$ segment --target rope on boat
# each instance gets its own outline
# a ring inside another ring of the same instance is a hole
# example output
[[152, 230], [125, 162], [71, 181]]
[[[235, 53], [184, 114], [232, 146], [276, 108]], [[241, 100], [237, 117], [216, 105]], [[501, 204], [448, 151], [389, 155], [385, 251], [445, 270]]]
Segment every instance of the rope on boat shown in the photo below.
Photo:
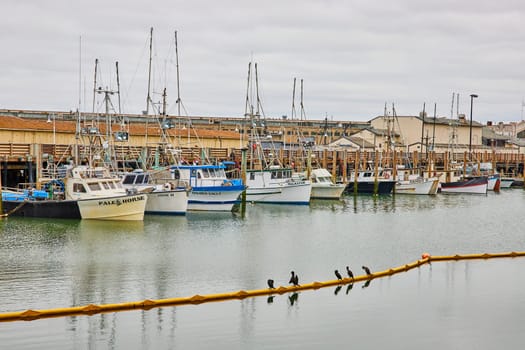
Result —
[[341, 280], [331, 280], [323, 282], [314, 282], [297, 286], [282, 286], [273, 289], [243, 290], [228, 293], [201, 295], [196, 295], [189, 297], [184, 297], [165, 299], [152, 300], [148, 299], [141, 301], [113, 304], [100, 304], [102, 305], [91, 304], [83, 306], [42, 310], [28, 310], [16, 312], [0, 313], [0, 322], [19, 321], [30, 321], [45, 318], [49, 318], [79, 315], [92, 315], [103, 313], [126, 311], [139, 309], [146, 310], [161, 307], [185, 305], [193, 305], [205, 303], [248, 298], [267, 295], [280, 294], [305, 290], [314, 290], [327, 287], [365, 281], [389, 276], [410, 270], [432, 262], [465, 260], [474, 259], [508, 258], [525, 257], [525, 252], [509, 252], [505, 253], [492, 253], [445, 256], [432, 256], [427, 253], [423, 254], [421, 259], [398, 267], [378, 272], [371, 273], [370, 275], [362, 275], [351, 278], [344, 278]]

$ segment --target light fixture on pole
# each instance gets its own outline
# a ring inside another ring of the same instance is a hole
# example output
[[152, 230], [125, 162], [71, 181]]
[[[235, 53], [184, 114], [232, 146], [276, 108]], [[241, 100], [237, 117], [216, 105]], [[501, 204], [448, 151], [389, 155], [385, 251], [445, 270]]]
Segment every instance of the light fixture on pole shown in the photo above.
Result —
[[470, 118], [469, 143], [469, 157], [471, 160], [472, 142], [472, 120], [473, 100], [474, 98], [478, 98], [478, 95], [474, 94], [472, 94], [470, 95], [471, 99]]
[[52, 120], [51, 118], [51, 114], [49, 114], [47, 119], [47, 123], [53, 123], [53, 143], [55, 146], [56, 142], [56, 135], [55, 118], [55, 114], [52, 114]]

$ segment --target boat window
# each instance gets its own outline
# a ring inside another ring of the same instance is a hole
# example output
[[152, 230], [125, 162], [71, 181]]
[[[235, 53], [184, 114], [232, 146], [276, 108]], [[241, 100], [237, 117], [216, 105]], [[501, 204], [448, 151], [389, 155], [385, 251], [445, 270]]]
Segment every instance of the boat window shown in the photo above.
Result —
[[105, 190], [106, 188], [106, 190], [110, 188], [110, 185], [106, 182], [102, 182], [102, 184], [104, 188]]
[[210, 174], [208, 169], [202, 169], [203, 177], [206, 178], [210, 177]]
[[216, 172], [217, 177], [225, 178], [226, 176], [225, 170], [223, 169], [217, 169]]
[[86, 191], [85, 187], [82, 184], [78, 183], [74, 183], [73, 186], [73, 192], [78, 192], [85, 193]]
[[123, 183], [126, 184], [133, 184], [135, 177], [134, 175], [126, 175], [123, 180]]
[[178, 170], [174, 170], [174, 179], [179, 180], [180, 178], [180, 171]]
[[371, 177], [372, 175], [372, 173], [370, 172], [366, 172], [362, 175], [365, 177]]
[[113, 189], [118, 188], [116, 189], [120, 188], [123, 188], [121, 183], [117, 182], [111, 182], [109, 183], [111, 188]]
[[146, 174], [144, 177], [144, 182], [145, 184], [149, 183], [149, 174]]
[[143, 184], [144, 179], [144, 175], [140, 174], [142, 175], [137, 175], [135, 182], [135, 184]]
[[196, 177], [197, 175], [197, 170], [195, 169], [191, 169], [191, 177]]
[[202, 178], [202, 175], [200, 171], [198, 172], [197, 173], [197, 178], [200, 179]]
[[255, 173], [251, 172], [250, 175], [250, 180], [255, 180]]
[[271, 179], [273, 179], [277, 178], [277, 172], [276, 171], [272, 171], [271, 174]]
[[88, 183], [88, 186], [91, 191], [100, 191], [101, 189], [101, 187], [99, 183], [95, 182], [96, 183]]

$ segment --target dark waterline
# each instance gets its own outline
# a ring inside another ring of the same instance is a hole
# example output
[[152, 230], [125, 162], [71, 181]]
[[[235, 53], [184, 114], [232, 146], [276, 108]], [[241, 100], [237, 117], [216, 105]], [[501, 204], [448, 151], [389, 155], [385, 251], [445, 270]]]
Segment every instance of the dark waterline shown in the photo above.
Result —
[[[361, 264], [376, 271], [398, 266], [418, 259], [423, 252], [442, 255], [525, 250], [521, 220], [525, 193], [519, 189], [484, 196], [423, 196], [347, 197], [341, 202], [315, 201], [308, 207], [264, 205], [248, 205], [245, 219], [235, 214], [190, 214], [186, 217], [147, 216], [144, 222], [122, 223], [11, 218], [0, 223], [0, 282], [1, 312], [132, 301], [265, 288], [267, 278], [273, 278], [277, 286], [287, 284], [290, 271], [295, 270], [303, 283], [334, 278], [333, 270], [345, 271], [347, 265], [357, 274], [362, 274]], [[518, 347], [521, 342], [524, 303], [522, 274], [525, 259], [509, 259], [436, 263], [399, 275], [373, 281], [364, 288], [364, 283], [292, 294], [199, 305], [21, 322], [1, 323], [0, 342], [7, 348], [110, 348], [119, 349], [178, 348], [279, 349], [348, 346], [363, 348], [466, 348], [485, 349]]]

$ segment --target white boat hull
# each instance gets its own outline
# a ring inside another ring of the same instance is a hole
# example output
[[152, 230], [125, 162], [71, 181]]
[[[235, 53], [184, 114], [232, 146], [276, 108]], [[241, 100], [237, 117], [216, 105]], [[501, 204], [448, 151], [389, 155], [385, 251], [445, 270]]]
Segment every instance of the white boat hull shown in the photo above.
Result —
[[396, 194], [402, 194], [425, 195], [432, 195], [436, 194], [439, 186], [439, 181], [436, 177], [435, 179], [430, 179], [423, 181], [401, 181], [395, 184], [395, 190]]
[[234, 205], [239, 202], [239, 197], [242, 192], [242, 190], [231, 191], [227, 190], [222, 191], [218, 189], [214, 190], [192, 190], [189, 195], [188, 200], [188, 211], [232, 211]]
[[493, 175], [488, 177], [488, 184], [487, 189], [490, 191], [499, 191], [499, 190], [501, 186], [501, 181], [499, 175]]
[[311, 194], [310, 198], [315, 199], [340, 199], [346, 187], [346, 184], [331, 184], [327, 185], [323, 184], [317, 184], [313, 183], [312, 185]]
[[252, 202], [282, 204], [297, 204], [304, 205], [309, 204], [312, 188], [311, 184], [307, 182], [295, 184], [293, 183], [277, 183], [273, 186], [270, 185], [265, 187], [248, 187], [246, 191], [246, 200]]
[[78, 204], [82, 219], [113, 220], [131, 221], [132, 220], [143, 220], [147, 200], [147, 196], [144, 194], [140, 194], [136, 195], [127, 195], [112, 197], [85, 199], [78, 200]]
[[512, 184], [514, 181], [514, 179], [511, 179], [504, 178], [500, 179], [500, 188], [510, 188]]
[[178, 190], [160, 191], [154, 191], [147, 194], [147, 201], [145, 209], [145, 214], [172, 215], [185, 215], [188, 208], [188, 196], [186, 191], [182, 189]]

